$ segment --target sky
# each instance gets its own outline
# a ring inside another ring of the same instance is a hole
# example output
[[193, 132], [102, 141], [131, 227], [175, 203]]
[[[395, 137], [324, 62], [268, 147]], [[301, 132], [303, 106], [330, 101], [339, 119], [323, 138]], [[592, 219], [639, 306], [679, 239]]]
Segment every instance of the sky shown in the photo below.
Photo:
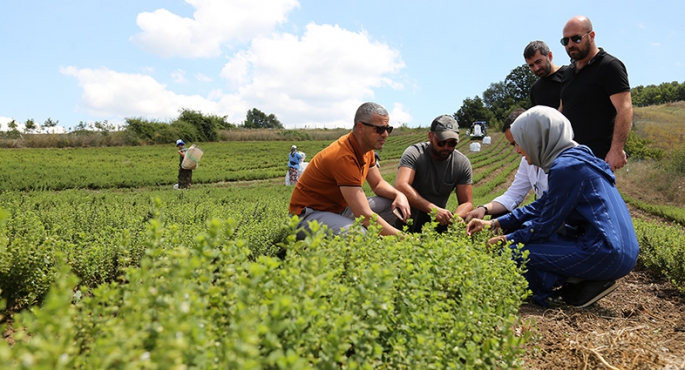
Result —
[[597, 45], [625, 62], [632, 86], [685, 81], [685, 0], [533, 2], [502, 1], [307, 0], [1, 0], [0, 5], [0, 124], [5, 129], [13, 118], [20, 128], [29, 118], [40, 126], [49, 118], [68, 131], [80, 123], [106, 122], [122, 126], [127, 118], [140, 118], [152, 121], [172, 122], [184, 108], [225, 117], [229, 123], [241, 124], [252, 107], [276, 116], [287, 129], [351, 127], [356, 108], [366, 100], [382, 104], [390, 113], [391, 126], [428, 127], [436, 116], [456, 113], [465, 99], [480, 96], [492, 83], [503, 81], [510, 71], [524, 63], [523, 50], [530, 41], [543, 40], [550, 46], [555, 64], [568, 64], [569, 59], [559, 42], [565, 22], [575, 15], [585, 15], [592, 21]]

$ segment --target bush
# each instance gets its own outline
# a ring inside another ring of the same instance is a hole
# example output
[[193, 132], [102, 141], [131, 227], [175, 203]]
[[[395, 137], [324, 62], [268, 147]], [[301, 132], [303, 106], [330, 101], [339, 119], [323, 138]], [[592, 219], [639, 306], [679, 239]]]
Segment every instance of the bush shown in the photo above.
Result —
[[196, 129], [198, 136], [197, 140], [205, 142], [211, 142], [219, 140], [219, 130], [226, 122], [225, 117], [221, 117], [214, 115], [204, 115], [200, 112], [187, 109], [182, 109], [178, 118], [172, 125], [183, 122], [192, 126]]
[[640, 251], [640, 262], [649, 269], [668, 278], [679, 291], [685, 292], [685, 250], [682, 243], [685, 238], [685, 234], [681, 228], [674, 224], [647, 222], [639, 220], [634, 220], [636, 232], [641, 250]]
[[632, 159], [649, 159], [658, 160], [664, 157], [665, 153], [662, 149], [647, 147], [651, 143], [648, 139], [638, 136], [632, 131], [631, 131], [624, 147], [624, 149], [628, 156]]
[[667, 161], [663, 164], [663, 168], [667, 171], [677, 175], [685, 175], [685, 145], [681, 145], [681, 146], [671, 152]]
[[0, 211], [1, 234], [0, 245], [0, 290], [2, 299], [6, 301], [9, 308], [13, 310], [17, 310], [40, 303], [54, 279], [54, 255], [55, 251], [52, 238], [46, 238], [45, 231], [37, 217], [31, 212], [24, 211], [16, 214], [7, 220], [7, 214]]
[[307, 240], [296, 242], [291, 232], [284, 245], [289, 251], [283, 260], [265, 256], [254, 257], [241, 238], [236, 238], [237, 222], [213, 220], [190, 244], [178, 244], [182, 235], [179, 228], [156, 217], [148, 222], [147, 251], [138, 268], [126, 268], [122, 281], [102, 284], [90, 293], [76, 290], [76, 281], [66, 268], [58, 268], [57, 278], [41, 309], [15, 314], [14, 346], [0, 341], [0, 367], [11, 370], [25, 367], [82, 369], [89, 368], [265, 368], [302, 369], [325, 368], [515, 368], [524, 338], [515, 336], [518, 308], [527, 291], [519, 270], [508, 253], [492, 255], [455, 230], [444, 236], [427, 231], [415, 239], [380, 238], [373, 227], [366, 236], [352, 233], [345, 238], [329, 238], [318, 228]]

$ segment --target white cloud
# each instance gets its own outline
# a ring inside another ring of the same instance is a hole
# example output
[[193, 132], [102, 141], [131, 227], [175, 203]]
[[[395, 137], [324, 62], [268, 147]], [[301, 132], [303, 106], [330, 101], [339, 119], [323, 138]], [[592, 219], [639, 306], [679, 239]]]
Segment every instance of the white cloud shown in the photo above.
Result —
[[122, 73], [103, 68], [97, 69], [78, 69], [74, 67], [61, 68], [61, 73], [77, 78], [83, 90], [78, 109], [96, 116], [112, 118], [141, 117], [148, 119], [165, 119], [177, 117], [180, 108], [192, 108], [208, 113], [216, 111], [216, 103], [197, 95], [180, 95], [168, 90], [166, 86], [147, 75]]
[[191, 58], [200, 57], [215, 57], [220, 55], [222, 46], [231, 46], [235, 43], [244, 43], [260, 35], [265, 35], [272, 31], [274, 26], [285, 22], [287, 14], [299, 5], [298, 0], [185, 0], [196, 9], [192, 18], [183, 18], [164, 9], [141, 13], [137, 16], [137, 23], [143, 32], [131, 37], [131, 41], [142, 49], [164, 57], [178, 56]]
[[[193, 18], [183, 18], [164, 9], [139, 14], [137, 20], [142, 32], [132, 37], [133, 42], [146, 50], [162, 56], [207, 57], [229, 58], [220, 72], [224, 84], [222, 88], [214, 88], [204, 96], [179, 94], [147, 72], [136, 74], [119, 72], [104, 68], [95, 69], [70, 67], [62, 68], [61, 73], [77, 78], [83, 91], [77, 110], [108, 119], [132, 117], [167, 120], [176, 118], [181, 108], [198, 110], [204, 113], [226, 116], [230, 122], [241, 123], [248, 109], [257, 108], [268, 114], [275, 114], [286, 127], [351, 127], [354, 113], [360, 103], [374, 99], [377, 88], [404, 89], [403, 84], [394, 77], [405, 67], [399, 51], [373, 39], [366, 31], [353, 32], [334, 25], [308, 24], [302, 36], [272, 32], [275, 25], [285, 22], [288, 12], [300, 5], [296, 0], [185, 0], [196, 9]], [[400, 104], [394, 104], [392, 121], [408, 122], [412, 119]], [[186, 71], [177, 68], [171, 75], [169, 82], [186, 83]], [[249, 42], [231, 55], [222, 55], [223, 51], [242, 42]], [[194, 75], [198, 82], [212, 82], [212, 78], [201, 72]], [[210, 76], [218, 71], [208, 71]]]
[[196, 73], [195, 76], [196, 79], [201, 82], [212, 82], [213, 80], [209, 77], [201, 73]]
[[0, 131], [9, 131], [8, 123], [9, 123], [13, 120], [12, 118], [0, 116]]
[[390, 114], [390, 125], [393, 126], [398, 127], [405, 123], [407, 124], [412, 121], [412, 115], [405, 111], [405, 107], [399, 103], [394, 103], [393, 107], [389, 114]]
[[248, 50], [240, 52], [232, 57], [221, 72], [221, 76], [227, 80], [232, 88], [236, 86], [241, 99], [266, 112], [275, 114], [284, 124], [299, 127], [351, 127], [355, 110], [363, 102], [374, 98], [374, 88], [387, 87], [400, 90], [403, 85], [386, 76], [398, 73], [405, 66], [398, 51], [371, 39], [365, 31], [351, 32], [337, 26], [309, 24], [302, 38], [289, 34], [280, 34], [255, 39]]
[[[32, 132], [37, 134], [46, 133], [65, 133], [68, 131], [64, 127], [58, 126], [51, 127], [47, 128], [43, 128], [40, 124], [37, 123], [35, 124], [40, 127]], [[13, 119], [8, 117], [4, 117], [0, 116], [0, 130], [5, 132], [10, 130], [9, 125], [8, 125]], [[25, 128], [25, 124], [23, 122], [15, 121], [17, 128], [20, 132], [24, 132]]]
[[187, 82], [187, 81], [185, 77], [185, 71], [178, 69], [171, 73], [171, 78], [177, 83], [182, 83]]

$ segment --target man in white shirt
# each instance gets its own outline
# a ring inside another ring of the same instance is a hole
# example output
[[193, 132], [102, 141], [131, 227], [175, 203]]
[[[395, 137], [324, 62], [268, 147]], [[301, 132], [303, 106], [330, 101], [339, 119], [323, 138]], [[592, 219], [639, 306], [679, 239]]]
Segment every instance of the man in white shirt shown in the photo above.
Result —
[[[479, 205], [466, 215], [465, 220], [467, 222], [473, 218], [483, 219], [486, 215], [497, 216], [510, 212], [522, 203], [532, 188], [535, 193], [536, 199], [542, 196], [543, 193], [548, 190], [547, 175], [542, 169], [534, 165], [529, 165], [523, 156], [514, 179], [514, 180], [505, 193], [488, 203], [483, 205]], [[502, 130], [510, 144], [514, 146], [515, 142], [510, 130], [511, 125], [517, 117], [525, 111], [524, 109], [516, 109], [509, 114], [504, 123]]]

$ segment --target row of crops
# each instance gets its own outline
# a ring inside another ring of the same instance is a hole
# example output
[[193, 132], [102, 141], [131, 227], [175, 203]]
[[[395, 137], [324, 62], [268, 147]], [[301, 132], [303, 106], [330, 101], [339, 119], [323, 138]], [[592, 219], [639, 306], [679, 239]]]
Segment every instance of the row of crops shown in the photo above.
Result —
[[[302, 242], [293, 240], [294, 221], [286, 215], [291, 188], [282, 185], [289, 142], [202, 143], [205, 154], [194, 176], [195, 186], [189, 191], [172, 190], [179, 159], [173, 147], [154, 147], [0, 151], [8, 165], [0, 190], [0, 282], [5, 341], [0, 341], [0, 368], [88, 369], [93, 368], [288, 368], [507, 368], [521, 366], [519, 356], [524, 341], [532, 339], [522, 329], [516, 312], [526, 295], [525, 282], [508, 254], [489, 254], [484, 247], [485, 232], [470, 239], [459, 225], [441, 236], [428, 231], [413, 238], [378, 237], [377, 232], [331, 239], [318, 232]], [[468, 139], [457, 147], [470, 158], [474, 171], [474, 202], [486, 202], [502, 191], [520, 161], [503, 137], [495, 133], [491, 145], [483, 145], [480, 152], [470, 152]], [[645, 265], [682, 282], [683, 252], [675, 249], [685, 236], [680, 228], [637, 222]], [[393, 182], [396, 163], [406, 146], [426, 139], [425, 131], [391, 136], [381, 154], [383, 176]], [[300, 142], [296, 144], [311, 157], [328, 142]]]

